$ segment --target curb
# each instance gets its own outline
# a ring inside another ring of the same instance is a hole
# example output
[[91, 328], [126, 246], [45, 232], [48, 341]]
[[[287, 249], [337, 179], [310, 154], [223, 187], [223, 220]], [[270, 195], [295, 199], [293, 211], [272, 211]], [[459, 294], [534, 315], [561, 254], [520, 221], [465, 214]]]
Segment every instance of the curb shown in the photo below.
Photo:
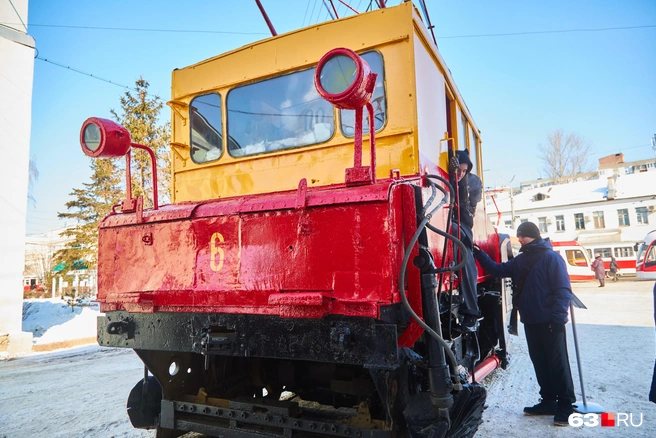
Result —
[[44, 352], [67, 348], [84, 345], [95, 344], [97, 343], [97, 337], [87, 337], [89, 338], [84, 338], [62, 341], [55, 342], [51, 343], [37, 344], [33, 345], [32, 352]]

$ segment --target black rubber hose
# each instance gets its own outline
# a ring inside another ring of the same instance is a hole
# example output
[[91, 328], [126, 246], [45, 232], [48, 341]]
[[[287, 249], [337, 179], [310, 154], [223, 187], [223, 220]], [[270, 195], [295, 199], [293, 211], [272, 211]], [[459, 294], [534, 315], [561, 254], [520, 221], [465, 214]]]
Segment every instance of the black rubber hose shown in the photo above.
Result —
[[[459, 247], [463, 254], [467, 254], [467, 249], [465, 245], [458, 239], [454, 236], [439, 229], [427, 223], [427, 228], [436, 233], [446, 238], [451, 240]], [[466, 265], [466, 260], [464, 257], [459, 264], [449, 268], [446, 268], [447, 271], [457, 271], [461, 269]]]
[[[457, 360], [450, 347], [443, 338], [422, 320], [412, 308], [407, 298], [405, 291], [405, 277], [407, 266], [412, 250], [424, 228], [430, 220], [433, 214], [446, 203], [448, 196], [445, 196], [436, 207], [427, 215], [423, 218], [409, 243], [408, 247], [405, 251], [399, 278], [399, 290], [403, 304], [413, 319], [432, 337], [443, 347], [451, 364], [452, 372], [452, 380], [454, 380], [454, 388], [461, 389], [461, 384], [455, 379], [459, 375]], [[429, 207], [428, 202], [424, 207], [424, 211]], [[431, 185], [436, 186], [431, 180]]]
[[425, 177], [431, 179], [436, 179], [440, 181], [446, 185], [449, 189], [451, 203], [452, 205], [455, 201], [455, 192], [453, 187], [449, 181], [442, 177], [438, 175], [430, 174], [426, 174]]

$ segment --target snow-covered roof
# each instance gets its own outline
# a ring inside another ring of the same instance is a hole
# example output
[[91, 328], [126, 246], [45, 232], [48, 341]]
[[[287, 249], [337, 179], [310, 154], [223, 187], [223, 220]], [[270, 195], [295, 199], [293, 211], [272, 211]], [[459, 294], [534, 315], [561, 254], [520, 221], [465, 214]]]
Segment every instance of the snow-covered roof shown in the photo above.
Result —
[[[598, 202], [607, 200], [609, 182], [607, 178], [596, 179], [528, 189], [514, 195], [514, 211], [529, 210], [540, 208], [551, 208], [586, 203]], [[656, 197], [656, 172], [643, 172], [633, 174], [617, 175], [615, 181], [616, 192], [614, 199], [618, 200], [653, 196]], [[496, 203], [500, 211], [511, 211], [509, 192], [502, 192], [494, 194]], [[488, 213], [496, 210], [492, 201], [488, 199]]]

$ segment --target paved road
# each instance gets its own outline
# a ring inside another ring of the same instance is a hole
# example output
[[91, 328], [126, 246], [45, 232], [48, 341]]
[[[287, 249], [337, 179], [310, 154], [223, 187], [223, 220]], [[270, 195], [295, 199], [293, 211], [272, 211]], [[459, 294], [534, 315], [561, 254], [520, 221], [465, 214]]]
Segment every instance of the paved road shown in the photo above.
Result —
[[[568, 436], [585, 437], [656, 437], [656, 405], [647, 401], [656, 350], [655, 342], [652, 289], [654, 283], [623, 279], [616, 283], [607, 283], [605, 288], [599, 288], [597, 282], [573, 283], [573, 290], [586, 306], [587, 310], [575, 309], [575, 317], [587, 399], [602, 406], [609, 413], [633, 413], [634, 424], [638, 424], [639, 414], [644, 414], [641, 427], [582, 427], [577, 430], [571, 427], [559, 428], [554, 427], [552, 417], [527, 417], [523, 415], [523, 407], [537, 403], [539, 391], [521, 327], [519, 337], [513, 337], [511, 365], [507, 371], [497, 371], [484, 382], [488, 389], [488, 400], [483, 423], [476, 437], [547, 437]], [[567, 325], [570, 361], [578, 400], [582, 401], [571, 324]]]
[[[548, 417], [523, 417], [522, 407], [537, 402], [537, 387], [523, 337], [514, 338], [511, 369], [496, 372], [485, 381], [489, 391], [487, 411], [477, 437], [569, 436], [576, 431], [576, 436], [656, 437], [656, 406], [646, 401], [655, 352], [651, 288], [653, 283], [624, 280], [601, 289], [593, 282], [574, 284], [575, 291], [589, 309], [576, 311], [576, 317], [586, 382], [586, 391], [590, 400], [603, 405], [609, 412], [644, 413], [643, 425], [639, 428], [585, 428], [575, 431], [570, 428], [555, 428]], [[128, 393], [143, 374], [142, 363], [131, 350], [112, 350], [94, 346], [53, 353], [37, 354], [0, 363], [0, 438], [153, 437], [153, 432], [134, 430], [129, 423], [125, 408]], [[570, 340], [570, 354], [577, 392], [580, 396], [571, 331], [568, 325]]]
[[8, 361], [0, 361], [0, 438], [36, 438], [149, 437], [154, 435], [144, 431], [134, 430], [128, 420], [125, 407], [127, 396], [133, 385], [143, 377], [143, 364], [131, 350], [114, 350], [93, 346], [51, 353], [36, 354]]

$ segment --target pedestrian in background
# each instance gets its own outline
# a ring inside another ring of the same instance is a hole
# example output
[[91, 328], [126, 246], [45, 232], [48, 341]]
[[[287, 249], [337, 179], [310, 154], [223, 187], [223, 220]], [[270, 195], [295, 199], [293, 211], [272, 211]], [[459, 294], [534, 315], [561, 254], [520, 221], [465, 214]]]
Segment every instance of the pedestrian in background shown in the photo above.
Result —
[[529, 354], [534, 367], [540, 390], [541, 401], [536, 405], [524, 408], [525, 415], [554, 415], [554, 426], [569, 426], [569, 417], [573, 412], [573, 404], [576, 400], [567, 349], [566, 332], [565, 328], [572, 294], [570, 281], [564, 259], [553, 250], [549, 239], [542, 239], [538, 228], [533, 222], [524, 222], [517, 229], [517, 236], [521, 246], [519, 255], [508, 262], [497, 264], [480, 248], [474, 246], [474, 255], [484, 270], [500, 278], [511, 277], [516, 288], [513, 294], [513, 304], [517, 306], [525, 331]]
[[615, 257], [611, 257], [611, 259], [609, 269], [611, 280], [611, 281], [616, 282], [617, 282], [617, 273], [619, 270], [618, 264], [617, 263]]
[[604, 262], [600, 254], [595, 254], [595, 259], [590, 268], [595, 272], [595, 278], [599, 280], [600, 284], [599, 288], [600, 287], [605, 287], [605, 269]]

